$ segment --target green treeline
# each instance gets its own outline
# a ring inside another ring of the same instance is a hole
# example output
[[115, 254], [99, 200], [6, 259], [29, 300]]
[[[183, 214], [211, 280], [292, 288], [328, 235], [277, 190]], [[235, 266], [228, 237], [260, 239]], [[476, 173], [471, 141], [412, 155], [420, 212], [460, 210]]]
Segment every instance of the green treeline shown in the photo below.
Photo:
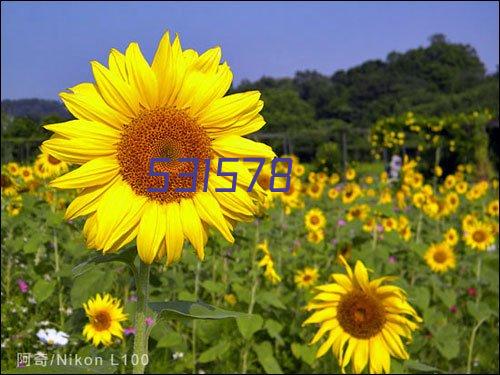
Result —
[[[479, 110], [489, 108], [497, 117], [499, 96], [499, 72], [487, 76], [485, 67], [472, 46], [448, 42], [443, 34], [430, 36], [428, 46], [410, 50], [404, 53], [390, 52], [385, 60], [371, 60], [351, 69], [338, 71], [329, 77], [314, 71], [297, 72], [294, 78], [276, 79], [265, 77], [255, 82], [244, 81], [234, 90], [238, 92], [253, 89], [261, 90], [265, 104], [263, 113], [268, 125], [262, 129], [262, 133], [273, 133], [288, 132], [298, 154], [309, 160], [323, 142], [330, 140], [340, 143], [339, 130], [346, 130], [350, 149], [368, 149], [367, 131], [377, 119], [410, 111], [424, 115], [440, 115]], [[272, 139], [265, 140], [279, 149], [281, 140]]]
[[[243, 81], [231, 91], [260, 90], [265, 104], [262, 112], [268, 124], [254, 137], [273, 145], [277, 152], [294, 152], [305, 160], [311, 160], [322, 153], [341, 152], [343, 140], [347, 148], [349, 157], [357, 160], [370, 157], [368, 136], [370, 128], [378, 119], [411, 111], [423, 115], [440, 115], [474, 111], [488, 108], [498, 117], [499, 87], [498, 66], [496, 74], [488, 75], [474, 48], [468, 45], [447, 42], [445, 35], [437, 34], [429, 37], [429, 45], [403, 52], [390, 52], [385, 60], [371, 60], [350, 69], [337, 71], [330, 76], [307, 70], [297, 72], [293, 78], [277, 78], [264, 77], [254, 82]], [[49, 134], [40, 127], [41, 123], [56, 122], [65, 117], [65, 110], [59, 102], [35, 100], [2, 101], [2, 137], [7, 139], [44, 138]], [[26, 151], [20, 157], [30, 152]]]

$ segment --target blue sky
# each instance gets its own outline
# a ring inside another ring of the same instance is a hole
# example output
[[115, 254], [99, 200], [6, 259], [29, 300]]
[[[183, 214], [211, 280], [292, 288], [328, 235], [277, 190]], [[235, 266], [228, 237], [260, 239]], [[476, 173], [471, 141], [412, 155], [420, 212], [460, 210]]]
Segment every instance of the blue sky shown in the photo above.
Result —
[[361, 2], [339, 3], [315, 2], [176, 2], [170, 3], [148, 2], [1, 2], [1, 97], [14, 99], [32, 97], [56, 99], [59, 92], [78, 83], [92, 80], [89, 61], [95, 60], [107, 63], [107, 52], [113, 47], [124, 50], [129, 41], [137, 41], [148, 59], [152, 58], [156, 45], [166, 29], [179, 33], [183, 46], [203, 50], [221, 44], [224, 57], [232, 67], [236, 83], [245, 78], [255, 80], [264, 75], [277, 77], [292, 76], [297, 70], [314, 69], [326, 74], [358, 65], [368, 59], [384, 58], [392, 50], [403, 51], [427, 44], [429, 35], [439, 32], [446, 34], [450, 41], [470, 44], [475, 47], [490, 73], [497, 70], [499, 50], [499, 19], [497, 2], [381, 2], [365, 3]]

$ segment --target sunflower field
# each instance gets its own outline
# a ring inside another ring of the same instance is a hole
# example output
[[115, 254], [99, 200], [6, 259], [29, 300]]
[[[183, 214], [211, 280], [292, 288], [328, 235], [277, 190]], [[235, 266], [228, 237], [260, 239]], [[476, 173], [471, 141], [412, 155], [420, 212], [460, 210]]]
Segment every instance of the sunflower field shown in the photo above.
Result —
[[[2, 251], [1, 366], [4, 373], [480, 373], [498, 373], [499, 214], [498, 175], [487, 166], [486, 155], [470, 140], [463, 153], [478, 154], [467, 163], [449, 157], [468, 142], [469, 132], [453, 133], [458, 122], [474, 119], [480, 128], [494, 116], [488, 112], [429, 119], [408, 113], [376, 122], [371, 132], [373, 163], [351, 162], [343, 168], [332, 168], [319, 161], [303, 163], [295, 154], [278, 157], [269, 145], [246, 138], [266, 125], [259, 91], [227, 94], [233, 76], [218, 47], [200, 54], [190, 49], [182, 49], [178, 36], [172, 42], [168, 33], [162, 39], [150, 65], [136, 43], [131, 43], [124, 53], [112, 49], [107, 66], [92, 62], [95, 83], [81, 83], [60, 95], [75, 120], [44, 126], [53, 135], [41, 144], [41, 152], [32, 163], [8, 162], [1, 166]], [[380, 159], [385, 149], [395, 155], [387, 167]], [[174, 160], [168, 163], [150, 163], [155, 158]], [[233, 160], [221, 171], [221, 158]]]

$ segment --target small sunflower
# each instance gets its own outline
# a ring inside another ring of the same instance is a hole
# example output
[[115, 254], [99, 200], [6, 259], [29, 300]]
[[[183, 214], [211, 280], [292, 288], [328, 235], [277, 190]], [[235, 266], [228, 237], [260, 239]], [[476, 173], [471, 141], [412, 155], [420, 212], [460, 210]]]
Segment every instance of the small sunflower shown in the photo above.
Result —
[[466, 193], [468, 188], [468, 185], [466, 181], [461, 181], [456, 184], [455, 189], [458, 194], [462, 194], [461, 195]]
[[309, 267], [307, 267], [303, 270], [301, 270], [297, 271], [294, 280], [296, 284], [299, 288], [308, 288], [315, 284], [319, 276], [318, 268], [314, 267], [315, 268]]
[[475, 226], [478, 221], [477, 217], [475, 215], [471, 214], [467, 214], [467, 215], [463, 217], [462, 222], [462, 228], [464, 232], [467, 232]]
[[498, 199], [491, 201], [488, 205], [486, 210], [487, 210], [488, 215], [493, 216], [499, 216], [499, 200]]
[[310, 184], [307, 188], [307, 191], [306, 191], [309, 196], [314, 199], [320, 199], [322, 195], [324, 188], [324, 184], [318, 181], [319, 182], [314, 182]]
[[456, 183], [456, 179], [454, 175], [449, 175], [445, 178], [444, 185], [446, 189], [452, 189], [455, 185]]
[[340, 177], [337, 173], [333, 173], [329, 178], [329, 184], [334, 185], [335, 185], [340, 181]]
[[460, 200], [458, 195], [454, 192], [451, 192], [446, 195], [445, 200], [447, 208], [449, 211], [454, 212], [456, 211], [460, 203]]
[[307, 212], [304, 219], [306, 228], [310, 231], [316, 231], [325, 227], [326, 223], [326, 219], [322, 211], [318, 208], [313, 208]]
[[459, 237], [457, 230], [453, 228], [450, 228], [444, 235], [445, 241], [448, 245], [453, 246], [454, 246], [458, 243]]
[[346, 180], [351, 181], [355, 179], [356, 175], [356, 171], [352, 168], [348, 168], [345, 173], [345, 176]]
[[490, 245], [494, 243], [495, 239], [493, 233], [492, 235], [491, 226], [486, 223], [478, 221], [466, 230], [465, 229], [464, 240], [466, 245], [478, 251], [485, 251]]
[[120, 307], [120, 301], [109, 294], [105, 294], [102, 298], [98, 293], [95, 298], [91, 298], [88, 302], [83, 304], [85, 312], [90, 321], [85, 326], [83, 332], [86, 341], [90, 342], [97, 347], [102, 343], [105, 347], [112, 344], [112, 335], [122, 339], [123, 337], [123, 328], [120, 323], [126, 320], [127, 316], [123, 311], [123, 307]]
[[452, 248], [445, 242], [441, 243], [433, 244], [430, 246], [424, 256], [425, 260], [433, 272], [445, 272], [452, 268], [455, 268], [456, 263], [456, 259]]
[[19, 168], [19, 176], [21, 176], [24, 182], [27, 183], [33, 181], [34, 179], [33, 171], [31, 167], [27, 166], [23, 166]]
[[295, 175], [293, 176], [301, 177], [305, 172], [305, 167], [301, 164], [294, 164], [292, 168], [292, 173]]
[[321, 243], [324, 239], [324, 231], [321, 229], [317, 230], [308, 232], [307, 238], [308, 242], [312, 243], [317, 244]]
[[311, 345], [317, 342], [328, 332], [328, 337], [319, 348], [317, 352], [317, 357], [323, 356], [330, 348], [339, 361], [342, 372], [345, 372], [345, 367], [351, 362], [354, 373], [361, 373], [369, 362], [370, 373], [390, 373], [390, 356], [402, 359], [409, 359], [409, 355], [406, 350], [401, 337], [411, 340], [413, 330], [417, 329], [417, 323], [422, 321], [413, 308], [408, 304], [405, 292], [401, 288], [390, 285], [382, 285], [383, 281], [391, 280], [391, 277], [383, 277], [370, 281], [367, 270], [362, 262], [358, 261], [353, 271], [343, 258], [341, 258], [348, 274], [333, 274], [335, 283], [319, 286], [315, 289], [319, 292], [307, 306], [307, 310], [317, 310], [303, 324], [321, 324], [320, 328], [312, 340]]
[[8, 172], [11, 176], [16, 177], [19, 175], [19, 165], [15, 162], [9, 162], [6, 166], [6, 168]]
[[352, 182], [345, 185], [342, 191], [342, 203], [347, 204], [351, 203], [357, 199], [362, 193], [360, 188], [358, 184]]
[[385, 232], [390, 232], [394, 230], [397, 230], [398, 226], [398, 222], [393, 218], [392, 217], [382, 218], [382, 225], [384, 229]]
[[359, 220], [363, 221], [367, 216], [370, 210], [369, 206], [365, 204], [361, 204], [363, 205], [359, 205], [351, 207], [348, 211], [346, 216], [347, 220], [348, 221]]
[[332, 188], [328, 190], [328, 198], [331, 200], [335, 200], [339, 195], [339, 191], [335, 188]]
[[68, 171], [68, 164], [65, 162], [58, 159], [47, 153], [41, 153], [37, 158], [34, 165], [34, 173], [39, 177], [43, 179], [54, 177], [58, 176]]

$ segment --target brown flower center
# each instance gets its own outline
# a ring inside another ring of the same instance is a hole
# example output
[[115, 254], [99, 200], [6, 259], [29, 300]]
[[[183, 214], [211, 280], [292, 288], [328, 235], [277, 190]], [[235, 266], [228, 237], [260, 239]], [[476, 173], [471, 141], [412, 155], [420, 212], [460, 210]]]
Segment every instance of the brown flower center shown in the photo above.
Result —
[[319, 224], [320, 220], [319, 219], [316, 215], [312, 215], [314, 216], [311, 216], [310, 220], [311, 224], [315, 225]]
[[258, 183], [263, 189], [268, 190], [270, 189], [270, 178], [272, 177], [266, 174], [260, 173], [257, 180]]
[[308, 282], [311, 281], [312, 277], [311, 275], [307, 274], [303, 276], [303, 280], [304, 282]]
[[53, 165], [57, 165], [61, 163], [62, 162], [58, 159], [50, 155], [49, 155], [47, 159], [49, 163]]
[[[178, 158], [191, 158], [198, 159], [198, 171], [195, 179], [196, 191], [201, 191], [205, 172], [205, 159], [213, 159], [213, 153], [211, 149], [210, 139], [204, 130], [184, 111], [172, 107], [143, 112], [129, 124], [125, 125], [121, 141], [118, 146], [118, 159], [121, 169], [121, 174], [124, 179], [138, 195], [142, 195], [163, 203], [178, 201], [182, 198], [191, 198], [196, 192], [179, 192], [175, 189], [190, 189], [193, 183], [191, 177], [179, 176], [180, 173], [193, 173], [195, 169], [194, 162], [178, 162]], [[169, 158], [173, 161], [155, 163], [155, 172], [169, 172], [169, 185], [167, 192], [147, 192], [151, 188], [163, 188], [165, 179], [163, 176], [150, 176], [150, 162], [151, 158]]]
[[441, 250], [437, 250], [433, 255], [433, 258], [436, 263], [445, 263], [448, 258], [448, 256], [446, 252]]
[[1, 187], [3, 188], [7, 188], [11, 186], [12, 186], [12, 182], [10, 178], [7, 176], [2, 174], [1, 177]]
[[106, 311], [101, 311], [95, 315], [92, 319], [92, 324], [95, 330], [100, 331], [108, 330], [111, 325], [111, 318], [108, 312]]
[[477, 230], [473, 233], [472, 237], [475, 242], [480, 243], [484, 242], [487, 238], [487, 237], [486, 233], [482, 230]]
[[385, 310], [382, 304], [376, 297], [361, 290], [355, 290], [343, 296], [338, 306], [337, 317], [342, 328], [352, 336], [361, 339], [367, 339], [376, 335], [381, 331], [386, 321], [386, 315]]

